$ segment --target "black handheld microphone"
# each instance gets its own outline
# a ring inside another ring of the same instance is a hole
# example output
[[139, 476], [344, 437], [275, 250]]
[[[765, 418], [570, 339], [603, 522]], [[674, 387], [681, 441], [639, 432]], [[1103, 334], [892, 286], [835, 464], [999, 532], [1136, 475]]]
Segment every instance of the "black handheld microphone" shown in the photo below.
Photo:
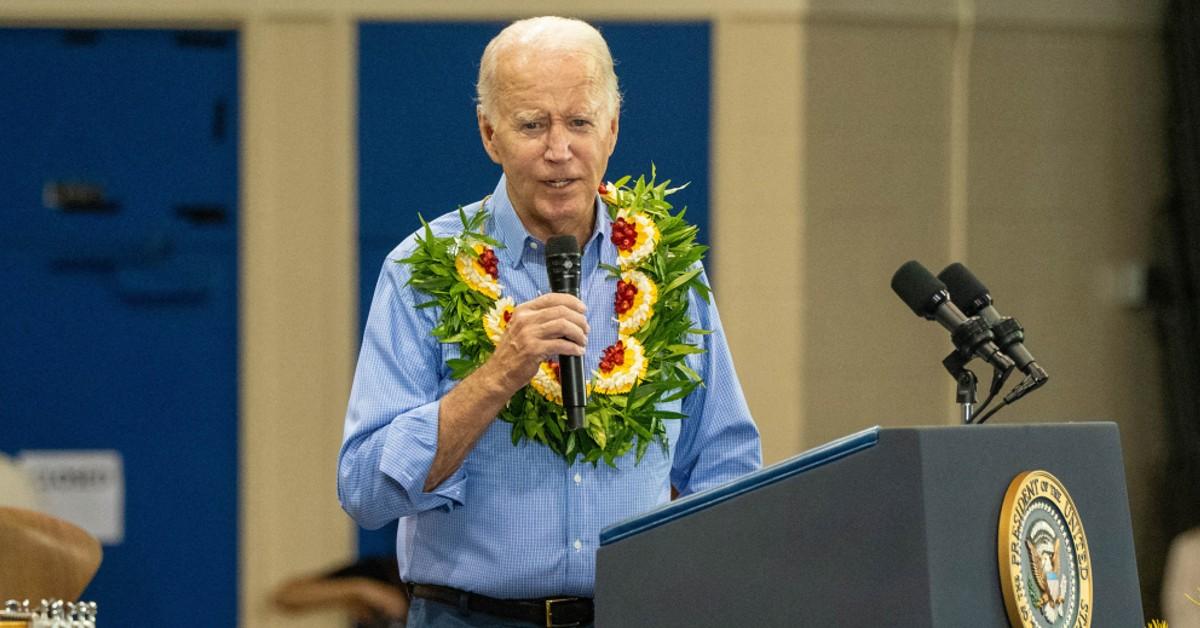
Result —
[[1007, 371], [1014, 366], [1013, 361], [1001, 352], [993, 340], [994, 336], [986, 323], [977, 317], [967, 317], [953, 304], [945, 284], [932, 275], [925, 267], [914, 259], [902, 265], [892, 277], [891, 286], [896, 293], [918, 316], [938, 322], [950, 332], [955, 346], [962, 351], [982, 358], [998, 370]]
[[[569, 235], [551, 237], [546, 244], [546, 264], [549, 283], [552, 292], [579, 296], [581, 256], [576, 237]], [[572, 355], [560, 355], [559, 360], [563, 405], [566, 412], [568, 428], [572, 430], [582, 429], [585, 424], [586, 390], [585, 386], [582, 357]]]
[[1024, 345], [1024, 328], [1012, 317], [1002, 317], [993, 306], [993, 299], [988, 290], [981, 281], [962, 264], [957, 262], [948, 266], [939, 273], [938, 278], [948, 286], [953, 303], [968, 316], [979, 316], [991, 327], [997, 345], [1015, 362], [1017, 367], [1025, 374], [1040, 380], [1048, 378], [1046, 372], [1037, 364], [1035, 359]]

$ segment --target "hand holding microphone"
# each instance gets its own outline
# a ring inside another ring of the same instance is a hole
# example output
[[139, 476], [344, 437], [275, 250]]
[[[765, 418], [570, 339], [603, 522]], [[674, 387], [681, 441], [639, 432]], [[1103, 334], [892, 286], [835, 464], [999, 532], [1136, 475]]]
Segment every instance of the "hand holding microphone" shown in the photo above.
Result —
[[[546, 265], [550, 288], [553, 293], [568, 294], [578, 298], [581, 272], [580, 268], [581, 258], [578, 243], [573, 235], [562, 235], [550, 238], [547, 243], [546, 252]], [[572, 353], [559, 355], [560, 377], [564, 410], [566, 411], [568, 428], [572, 430], [582, 429], [586, 424], [585, 416], [586, 396], [582, 357]]]
[[586, 317], [586, 307], [579, 298], [580, 267], [581, 259], [577, 241], [573, 235], [550, 237], [546, 247], [546, 266], [551, 291], [515, 307], [506, 329], [492, 357], [496, 362], [496, 371], [502, 374], [502, 385], [509, 396], [532, 379], [542, 361], [557, 356], [563, 401], [569, 429], [582, 429], [585, 425], [586, 390], [584, 380], [583, 361], [590, 329]]
[[507, 399], [535, 376], [541, 362], [555, 356], [565, 354], [584, 355], [589, 330], [584, 304], [578, 299], [566, 294], [548, 293], [516, 306], [507, 328], [490, 360], [497, 361], [497, 372], [504, 374], [501, 382]]

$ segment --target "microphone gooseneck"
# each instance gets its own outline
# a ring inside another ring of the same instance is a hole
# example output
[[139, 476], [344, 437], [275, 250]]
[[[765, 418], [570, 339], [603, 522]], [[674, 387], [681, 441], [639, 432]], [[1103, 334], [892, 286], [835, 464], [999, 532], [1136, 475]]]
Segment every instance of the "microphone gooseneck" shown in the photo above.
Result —
[[[546, 243], [546, 266], [550, 288], [552, 292], [579, 296], [581, 256], [576, 237], [569, 235], [551, 237]], [[586, 396], [582, 357], [572, 355], [560, 355], [558, 359], [564, 409], [566, 413], [568, 428], [572, 430], [582, 429], [586, 424], [585, 416]]]

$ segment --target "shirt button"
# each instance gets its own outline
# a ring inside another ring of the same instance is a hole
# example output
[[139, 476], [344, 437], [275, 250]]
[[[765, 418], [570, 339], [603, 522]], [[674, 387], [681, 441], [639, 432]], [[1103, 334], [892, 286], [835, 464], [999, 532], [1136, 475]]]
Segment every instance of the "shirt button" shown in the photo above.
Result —
[[577, 473], [576, 472], [573, 479], [576, 484], [581, 484], [582, 480], [581, 474]]
[[538, 247], [538, 243], [536, 242], [529, 242], [529, 247], [535, 251]]
[[574, 541], [573, 546], [576, 551], [580, 551], [582, 548], [582, 544], [581, 540], [576, 540]]

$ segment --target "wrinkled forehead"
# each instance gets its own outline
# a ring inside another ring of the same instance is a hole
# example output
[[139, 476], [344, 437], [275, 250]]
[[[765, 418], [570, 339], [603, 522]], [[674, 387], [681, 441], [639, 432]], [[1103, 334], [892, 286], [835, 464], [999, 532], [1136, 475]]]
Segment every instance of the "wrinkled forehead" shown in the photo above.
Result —
[[505, 109], [520, 108], [524, 101], [536, 100], [544, 96], [570, 99], [573, 105], [598, 111], [604, 108], [604, 87], [600, 60], [585, 51], [571, 49], [551, 50], [536, 50], [523, 47], [508, 50], [498, 59], [496, 77], [496, 93], [499, 105]]

